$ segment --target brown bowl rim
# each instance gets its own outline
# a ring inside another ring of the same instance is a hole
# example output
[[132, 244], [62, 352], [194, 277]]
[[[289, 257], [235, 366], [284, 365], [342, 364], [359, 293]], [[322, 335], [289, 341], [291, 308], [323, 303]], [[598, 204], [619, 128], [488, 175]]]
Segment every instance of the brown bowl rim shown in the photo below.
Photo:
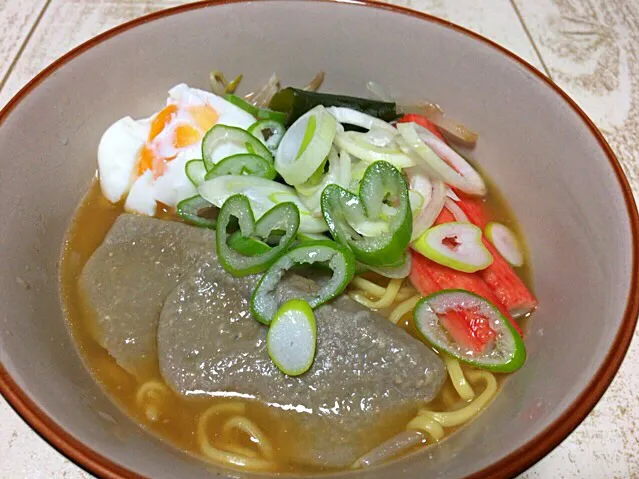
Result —
[[[467, 477], [467, 479], [512, 477], [524, 471], [544, 457], [563, 441], [585, 418], [598, 402], [612, 381], [624, 358], [633, 335], [639, 311], [639, 249], [639, 216], [631, 188], [620, 164], [611, 148], [599, 130], [581, 108], [558, 86], [529, 63], [493, 41], [444, 19], [398, 6], [382, 3], [375, 0], [306, 0], [326, 3], [347, 4], [390, 11], [410, 16], [448, 28], [483, 43], [514, 61], [553, 90], [577, 113], [596, 139], [605, 153], [616, 176], [623, 194], [630, 223], [632, 242], [632, 276], [623, 320], [603, 363], [588, 384], [573, 403], [552, 424], [521, 447], [487, 467]], [[140, 479], [144, 477], [121, 466], [88, 447], [67, 432], [49, 417], [25, 394], [0, 363], [0, 393], [29, 426], [51, 445], [69, 459], [87, 471], [99, 477], [117, 479]], [[154, 20], [188, 11], [222, 4], [247, 3], [252, 0], [206, 0], [154, 12], [117, 26], [90, 39], [60, 57], [34, 77], [14, 96], [0, 112], [0, 126], [20, 101], [45, 79], [63, 65], [85, 51], [122, 32]]]

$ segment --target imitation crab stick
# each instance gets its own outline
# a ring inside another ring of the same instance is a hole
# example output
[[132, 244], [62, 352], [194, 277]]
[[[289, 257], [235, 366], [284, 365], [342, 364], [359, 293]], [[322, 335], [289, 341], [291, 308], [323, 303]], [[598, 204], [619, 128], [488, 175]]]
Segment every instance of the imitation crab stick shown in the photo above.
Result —
[[[421, 294], [428, 295], [440, 289], [464, 289], [474, 293], [493, 303], [521, 335], [521, 329], [511, 317], [508, 310], [478, 273], [465, 273], [453, 270], [430, 260], [415, 252], [412, 252], [413, 265], [410, 277], [412, 283]], [[444, 208], [436, 220], [436, 225], [455, 221], [455, 217], [448, 209]]]
[[[472, 311], [454, 310], [441, 315], [440, 321], [455, 341], [459, 344], [474, 351], [481, 352], [494, 336], [494, 332], [482, 317], [474, 315]], [[474, 276], [466, 273], [459, 273], [437, 264], [415, 252], [411, 252], [413, 261], [411, 270], [410, 279], [414, 287], [423, 295], [427, 296], [435, 292], [445, 289], [462, 289], [468, 284], [458, 280]], [[457, 273], [461, 277], [456, 277]]]
[[[517, 317], [524, 315], [534, 310], [537, 305], [537, 301], [508, 263], [485, 237], [483, 242], [494, 258], [493, 263], [479, 273], [501, 303], [507, 307], [511, 314]], [[481, 200], [460, 195], [460, 201], [456, 203], [472, 223], [484, 229], [488, 221]]]
[[[457, 343], [474, 351], [481, 351], [488, 341], [483, 341], [479, 339], [487, 336], [484, 334], [478, 335], [471, 325], [475, 324], [466, 316], [464, 311], [450, 311], [439, 318], [443, 325]], [[442, 289], [431, 275], [429, 270], [429, 266], [434, 263], [419, 254], [415, 252], [411, 252], [413, 259], [410, 276], [411, 283], [422, 295], [427, 296]]]
[[482, 199], [478, 198], [474, 198], [455, 190], [455, 192], [460, 200], [454, 202], [463, 212], [467, 217], [469, 221], [483, 229], [488, 222]]
[[508, 309], [513, 316], [519, 317], [531, 312], [536, 308], [537, 302], [533, 295], [526, 287], [523, 282], [514, 272], [508, 263], [497, 251], [491, 243], [484, 239], [484, 243], [493, 256], [494, 260], [492, 264], [487, 268], [479, 273], [481, 276], [499, 299]]
[[[463, 289], [482, 297], [495, 305], [499, 310], [511, 323], [516, 330], [521, 334], [521, 329], [510, 315], [506, 307], [500, 302], [498, 298], [487, 284], [478, 273], [466, 273], [460, 272], [436, 263], [413, 251], [412, 253], [412, 267], [410, 277], [411, 283], [421, 294], [426, 295], [442, 289]], [[435, 284], [437, 289], [433, 291]]]

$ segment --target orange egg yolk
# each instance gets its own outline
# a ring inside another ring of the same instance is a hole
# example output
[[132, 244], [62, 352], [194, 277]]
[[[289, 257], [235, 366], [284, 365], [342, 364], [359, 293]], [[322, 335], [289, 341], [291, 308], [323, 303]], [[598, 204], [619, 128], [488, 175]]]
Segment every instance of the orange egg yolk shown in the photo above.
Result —
[[[151, 123], [148, 138], [138, 154], [138, 163], [137, 174], [141, 175], [148, 170], [152, 171], [155, 179], [163, 175], [166, 169], [166, 162], [171, 161], [175, 156], [166, 158], [158, 156], [152, 148], [152, 142], [171, 122], [178, 109], [177, 105], [172, 105], [167, 106], [157, 113]], [[177, 149], [187, 147], [201, 140], [203, 136], [217, 121], [220, 115], [209, 105], [193, 106], [186, 109], [193, 121], [193, 124], [180, 124], [173, 129], [172, 144]]]

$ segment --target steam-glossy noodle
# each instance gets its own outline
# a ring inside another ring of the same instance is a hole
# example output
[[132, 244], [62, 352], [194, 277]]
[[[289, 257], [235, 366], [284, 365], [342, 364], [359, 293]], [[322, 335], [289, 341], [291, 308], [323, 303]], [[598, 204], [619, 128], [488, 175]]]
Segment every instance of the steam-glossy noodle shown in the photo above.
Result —
[[[354, 300], [367, 307], [374, 310], [387, 308], [391, 306], [396, 302], [400, 302], [406, 300], [407, 298], [416, 294], [415, 289], [411, 286], [402, 286], [404, 280], [400, 279], [392, 279], [385, 288], [365, 278], [358, 276], [353, 279], [351, 283], [354, 288], [349, 292], [349, 296]], [[370, 297], [379, 299], [371, 301]]]
[[474, 398], [475, 394], [472, 387], [468, 382], [463, 372], [460, 364], [458, 360], [446, 354], [442, 354], [452, 384], [458, 394], [464, 401], [468, 401]]
[[397, 324], [402, 317], [406, 314], [413, 310], [419, 300], [422, 299], [420, 295], [416, 294], [400, 303], [393, 309], [389, 316], [389, 320], [395, 324]]
[[[466, 374], [474, 382], [484, 381], [485, 385], [484, 391], [472, 401], [462, 408], [454, 411], [441, 412], [424, 409], [420, 410], [417, 416], [407, 424], [407, 429], [420, 431], [425, 433], [436, 443], [445, 436], [445, 428], [461, 426], [471, 420], [485, 408], [488, 403], [495, 395], [497, 391], [497, 382], [495, 377], [491, 372], [476, 370], [468, 370]], [[450, 358], [447, 362], [448, 370], [451, 381], [461, 383], [466, 382], [466, 378], [457, 360]], [[466, 395], [473, 390], [469, 383], [460, 389]]]
[[[204, 456], [219, 463], [255, 470], [266, 470], [271, 469], [276, 465], [272, 460], [273, 450], [269, 440], [258, 426], [244, 415], [246, 411], [246, 405], [242, 403], [225, 403], [212, 406], [199, 417], [197, 424], [197, 441], [201, 451]], [[233, 445], [227, 450], [216, 447], [211, 443], [208, 432], [208, 424], [211, 417], [222, 414], [234, 414], [225, 423], [222, 430], [227, 433], [232, 429], [236, 428], [248, 434], [255, 442], [263, 458], [258, 457], [254, 452], [241, 446]]]
[[374, 301], [369, 300], [368, 298], [359, 292], [355, 291], [350, 293], [351, 298], [363, 305], [371, 309], [382, 309], [391, 306], [396, 299], [403, 281], [402, 279], [392, 279], [387, 287], [385, 288], [384, 293], [378, 300]]
[[163, 401], [170, 393], [168, 387], [163, 383], [157, 380], [150, 380], [141, 385], [136, 393], [136, 402], [139, 407], [143, 409], [145, 415], [149, 421], [155, 422], [159, 420], [161, 414], [160, 409]]
[[251, 443], [256, 444], [266, 458], [271, 460], [273, 457], [273, 449], [270, 442], [262, 430], [252, 421], [245, 417], [239, 416], [234, 416], [226, 421], [222, 429], [223, 433], [229, 433], [233, 428], [241, 431], [251, 438]]
[[420, 411], [418, 415], [422, 415], [433, 419], [439, 423], [444, 427], [454, 427], [459, 426], [469, 421], [477, 415], [489, 402], [495, 395], [497, 391], [497, 382], [495, 377], [492, 373], [485, 371], [469, 369], [466, 373], [469, 379], [474, 382], [482, 381], [486, 384], [484, 391], [467, 405], [461, 409], [447, 412], [438, 412], [425, 409]]
[[[458, 360], [442, 353], [452, 387], [462, 401], [469, 402], [465, 407], [451, 411], [435, 411], [424, 408], [407, 425], [408, 430], [424, 432], [434, 442], [441, 440], [446, 434], [444, 428], [457, 427], [473, 419], [488, 403], [495, 395], [497, 391], [497, 381], [493, 373], [468, 368], [465, 374]], [[407, 314], [411, 312], [421, 297], [417, 294], [406, 299], [398, 300], [398, 293], [404, 280], [391, 280], [388, 287], [384, 288], [371, 281], [359, 277], [356, 286], [367, 294], [381, 296], [376, 302], [368, 300], [371, 306], [357, 298], [357, 300], [370, 307], [381, 304], [385, 307], [395, 305], [388, 316], [390, 321], [396, 324]], [[446, 396], [452, 394], [445, 389], [441, 394], [445, 404], [450, 407], [460, 401]], [[485, 387], [481, 394], [476, 398], [472, 383], [485, 382]], [[389, 297], [393, 297], [394, 301], [386, 304]], [[393, 450], [392, 446], [387, 449]]]
[[445, 432], [441, 424], [432, 418], [424, 415], [418, 415], [408, 423], [407, 428], [409, 430], [421, 431], [427, 434], [435, 442], [437, 442], [444, 438]]

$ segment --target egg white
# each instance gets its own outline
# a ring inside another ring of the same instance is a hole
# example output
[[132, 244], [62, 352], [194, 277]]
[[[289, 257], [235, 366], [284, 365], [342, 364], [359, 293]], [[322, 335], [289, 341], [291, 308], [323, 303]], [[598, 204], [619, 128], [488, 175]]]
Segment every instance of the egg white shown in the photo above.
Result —
[[156, 212], [157, 204], [154, 195], [154, 181], [152, 172], [149, 169], [136, 179], [131, 188], [128, 195], [124, 206], [126, 211], [136, 213], [143, 215], [154, 216]]
[[101, 139], [98, 148], [98, 163], [99, 179], [103, 195], [110, 201], [117, 204], [129, 191], [136, 178], [135, 174], [137, 166], [137, 157], [149, 134], [149, 123], [145, 121], [136, 121], [129, 117], [124, 117], [114, 123], [106, 130]]
[[[254, 117], [237, 106], [214, 94], [203, 90], [192, 88], [185, 84], [179, 84], [169, 90], [167, 105], [176, 105], [178, 109], [176, 113], [162, 131], [153, 141], [153, 151], [162, 158], [176, 157], [166, 163], [166, 167], [161, 176], [154, 178], [150, 169], [139, 176], [137, 170], [140, 151], [148, 138], [153, 115], [147, 119], [137, 120], [127, 117], [118, 120], [105, 131], [98, 146], [98, 165], [100, 185], [104, 195], [109, 201], [116, 203], [126, 197], [125, 210], [151, 216], [155, 215], [158, 201], [173, 208], [182, 200], [198, 193], [184, 172], [184, 166], [188, 160], [201, 158], [201, 140], [183, 148], [176, 148], [173, 144], [173, 133], [176, 127], [183, 124], [195, 126], [187, 111], [189, 107], [210, 105], [216, 112], [219, 118], [216, 123], [246, 129], [256, 121]], [[235, 153], [247, 153], [243, 146], [228, 143], [218, 146], [213, 156], [214, 163]]]

